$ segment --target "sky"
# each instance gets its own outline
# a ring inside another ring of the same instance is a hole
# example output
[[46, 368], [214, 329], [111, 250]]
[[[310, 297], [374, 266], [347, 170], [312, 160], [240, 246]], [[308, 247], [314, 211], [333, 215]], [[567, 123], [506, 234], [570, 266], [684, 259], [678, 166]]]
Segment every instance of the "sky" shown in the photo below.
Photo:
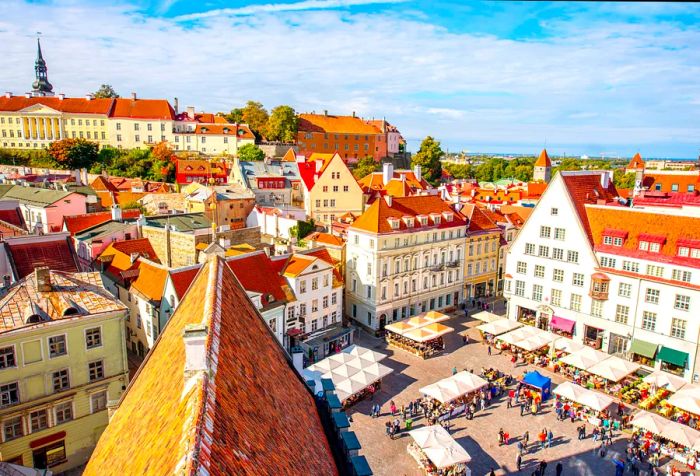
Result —
[[0, 89], [20, 94], [31, 89], [37, 32], [41, 32], [42, 46], [54, 91], [79, 97], [109, 82], [124, 97], [135, 91], [139, 97], [178, 99], [181, 108], [188, 105], [210, 112], [227, 111], [253, 98], [269, 108], [287, 103], [300, 112], [356, 113], [368, 119], [384, 117], [401, 130], [411, 151], [417, 149], [423, 136], [432, 135], [449, 151], [535, 153], [545, 147], [554, 155], [627, 156], [697, 158], [700, 150], [700, 3], [627, 3], [380, 0], [269, 0], [265, 1], [197, 0], [1, 0], [0, 35], [3, 52]]

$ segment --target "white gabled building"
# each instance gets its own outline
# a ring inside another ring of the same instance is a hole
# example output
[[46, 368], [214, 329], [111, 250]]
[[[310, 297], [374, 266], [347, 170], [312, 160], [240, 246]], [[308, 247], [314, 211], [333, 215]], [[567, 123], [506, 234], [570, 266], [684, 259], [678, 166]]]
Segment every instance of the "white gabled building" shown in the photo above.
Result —
[[[688, 379], [697, 379], [696, 365], [698, 350], [699, 321], [690, 317], [697, 314], [700, 290], [700, 218], [680, 217], [682, 211], [637, 209], [624, 206], [611, 182], [611, 173], [606, 171], [560, 172], [553, 178], [538, 204], [509, 249], [506, 270], [505, 296], [508, 300], [508, 317], [565, 335], [598, 349], [640, 362], [648, 368], [671, 371]], [[693, 246], [697, 246], [696, 258], [692, 257]]]
[[464, 277], [464, 258], [466, 223], [464, 217], [438, 196], [425, 196], [397, 197], [385, 196], [376, 200], [347, 230], [346, 257], [346, 314], [359, 324], [374, 331], [383, 329], [385, 324], [430, 310], [443, 310], [456, 307], [461, 302]]

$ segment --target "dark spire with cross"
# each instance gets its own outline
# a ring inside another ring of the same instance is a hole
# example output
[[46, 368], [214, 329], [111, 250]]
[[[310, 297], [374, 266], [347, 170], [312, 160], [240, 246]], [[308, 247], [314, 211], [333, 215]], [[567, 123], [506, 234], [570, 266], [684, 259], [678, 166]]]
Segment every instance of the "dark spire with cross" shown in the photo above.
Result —
[[32, 85], [32, 96], [53, 96], [53, 87], [48, 80], [47, 69], [46, 63], [43, 57], [41, 48], [40, 39], [41, 38], [37, 37], [37, 57], [35, 63], [35, 76], [36, 78]]

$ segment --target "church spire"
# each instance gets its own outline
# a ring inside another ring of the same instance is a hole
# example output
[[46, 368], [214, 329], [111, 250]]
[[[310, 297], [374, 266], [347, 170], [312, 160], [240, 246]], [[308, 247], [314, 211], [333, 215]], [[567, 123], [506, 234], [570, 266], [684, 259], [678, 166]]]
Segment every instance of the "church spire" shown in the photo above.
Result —
[[43, 57], [39, 38], [37, 38], [37, 57], [35, 63], [35, 80], [32, 85], [32, 96], [54, 96], [53, 87], [48, 80], [47, 69], [46, 63]]

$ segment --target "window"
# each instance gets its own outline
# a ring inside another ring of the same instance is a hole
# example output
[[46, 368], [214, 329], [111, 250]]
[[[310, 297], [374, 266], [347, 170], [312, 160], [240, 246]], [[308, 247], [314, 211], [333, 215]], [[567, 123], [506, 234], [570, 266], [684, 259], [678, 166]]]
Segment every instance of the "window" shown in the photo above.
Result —
[[563, 260], [564, 258], [564, 250], [562, 249], [557, 248], [553, 248], [552, 253], [552, 258], [556, 260]]
[[629, 315], [629, 306], [622, 305], [619, 304], [616, 306], [615, 321], [616, 322], [624, 324], [627, 324], [628, 319]]
[[527, 272], [527, 263], [520, 261], [518, 262], [517, 263], [517, 270], [516, 272], [520, 274], [526, 274]]
[[139, 130], [139, 125], [138, 123], [134, 123], [134, 130], [137, 131]]
[[54, 409], [55, 413], [55, 423], [58, 424], [64, 423], [73, 419], [73, 415], [72, 402], [64, 402], [56, 405]]
[[622, 297], [626, 297], [630, 298], [631, 294], [632, 285], [627, 283], [620, 283], [619, 285], [618, 292], [618, 296]]
[[584, 275], [581, 273], [573, 273], [572, 284], [575, 286], [581, 287], [584, 286]]
[[671, 327], [671, 337], [682, 339], [685, 339], [686, 327], [687, 321], [682, 319], [674, 318], [673, 317]]
[[536, 284], [534, 285], [533, 286], [532, 299], [538, 302], [542, 300], [543, 287], [540, 285]]
[[552, 289], [551, 292], [551, 302], [553, 306], [561, 306], [562, 291], [558, 289]]
[[49, 343], [49, 352], [50, 358], [58, 357], [67, 354], [66, 341], [66, 336], [64, 335], [49, 337], [48, 341]]
[[19, 388], [17, 382], [12, 382], [4, 385], [0, 385], [0, 407], [5, 407], [11, 405], [16, 404], [20, 402], [19, 397]]
[[601, 266], [607, 268], [615, 268], [616, 266], [616, 259], [605, 256], [602, 256], [600, 260]]
[[548, 257], [549, 255], [549, 247], [547, 246], [540, 245], [538, 248], [538, 256], [543, 257]]
[[565, 240], [565, 229], [561, 228], [555, 228], [554, 237], [557, 240]]
[[558, 282], [563, 282], [564, 280], [564, 271], [560, 269], [554, 269], [553, 272], [553, 281]]
[[[139, 142], [140, 141], [140, 137], [138, 134], [134, 136], [136, 142]], [[188, 138], [189, 140], [189, 137]]]
[[147, 129], [148, 131], [152, 131], [152, 124], [150, 123], [147, 124]]
[[580, 311], [581, 309], [581, 295], [576, 294], [572, 294], [571, 296], [570, 305], [571, 310], [576, 311]]
[[19, 415], [8, 419], [3, 422], [3, 429], [4, 441], [9, 441], [23, 436], [23, 432], [22, 419]]
[[680, 295], [676, 295], [675, 298], [674, 304], [674, 308], [679, 310], [688, 311], [690, 307], [690, 296]]
[[639, 244], [639, 249], [643, 251], [648, 251], [649, 249], [649, 242], [645, 241], [640, 241]]
[[603, 301], [594, 299], [591, 302], [591, 315], [594, 317], [602, 317], [603, 305]]
[[305, 280], [301, 280], [299, 284], [300, 288], [300, 293], [305, 293], [306, 291], [306, 282]]
[[317, 312], [318, 310], [318, 299], [314, 299], [313, 301], [312, 299], [312, 312]]
[[[531, 243], [527, 243], [526, 245], [525, 254], [532, 255], [536, 254], [535, 253], [535, 245]], [[472, 249], [470, 244], [470, 257], [472, 254]]]
[[99, 361], [90, 362], [88, 366], [89, 372], [89, 381], [95, 381], [104, 378], [104, 365], [102, 360], [97, 360]]
[[54, 392], [58, 392], [66, 390], [70, 388], [69, 375], [67, 369], [63, 369], [52, 373], [52, 378], [53, 388]]
[[46, 409], [42, 409], [30, 413], [30, 424], [32, 433], [42, 430], [48, 427], [48, 413]]
[[349, 186], [345, 185], [344, 187], [343, 185], [343, 192], [349, 192]]
[[551, 227], [547, 226], [541, 226], [540, 229], [540, 237], [543, 238], [550, 238], [551, 236]]
[[691, 282], [691, 272], [677, 269], [674, 269], [672, 275], [672, 279], [676, 281], [689, 282]]
[[655, 331], [657, 315], [658, 314], [644, 310], [642, 320], [642, 329], [650, 331]]
[[7, 346], [9, 347], [0, 348], [0, 369], [2, 369], [16, 366], [16, 363], [14, 346]]
[[370, 285], [367, 285], [366, 288], [366, 296], [367, 298], [371, 298], [371, 289], [372, 289]]
[[313, 290], [317, 290], [318, 288], [318, 279], [317, 277], [313, 277], [311, 281], [311, 289]]
[[654, 289], [648, 288], [647, 290], [646, 288], [645, 298], [645, 302], [654, 304], [658, 304], [659, 302], [660, 291], [658, 289]]
[[86, 342], [86, 349], [90, 349], [101, 346], [101, 328], [93, 328], [85, 330]]
[[658, 277], [663, 277], [663, 274], [664, 268], [659, 266], [653, 265], [647, 265], [647, 272], [646, 274], [651, 276]]
[[525, 283], [524, 281], [516, 280], [515, 292], [516, 296], [519, 296], [524, 297]]
[[328, 186], [323, 186], [323, 192], [326, 193], [328, 192]]
[[550, 214], [553, 216], [558, 216], [558, 208], [551, 208], [550, 210]]
[[534, 273], [535, 277], [542, 278], [544, 278], [545, 272], [545, 267], [541, 265], [535, 265], [535, 269]]
[[613, 241], [614, 246], [619, 247], [621, 247], [623, 243], [623, 238], [619, 237], [615, 237]]
[[603, 243], [606, 245], [612, 245], [613, 241], [612, 237], [607, 235], [603, 237]]
[[570, 249], [567, 253], [567, 261], [570, 262], [574, 263], [578, 263], [579, 255], [577, 251], [572, 251]]
[[640, 263], [631, 261], [623, 260], [622, 265], [622, 269], [629, 272], [638, 273], [639, 271], [639, 264]]

